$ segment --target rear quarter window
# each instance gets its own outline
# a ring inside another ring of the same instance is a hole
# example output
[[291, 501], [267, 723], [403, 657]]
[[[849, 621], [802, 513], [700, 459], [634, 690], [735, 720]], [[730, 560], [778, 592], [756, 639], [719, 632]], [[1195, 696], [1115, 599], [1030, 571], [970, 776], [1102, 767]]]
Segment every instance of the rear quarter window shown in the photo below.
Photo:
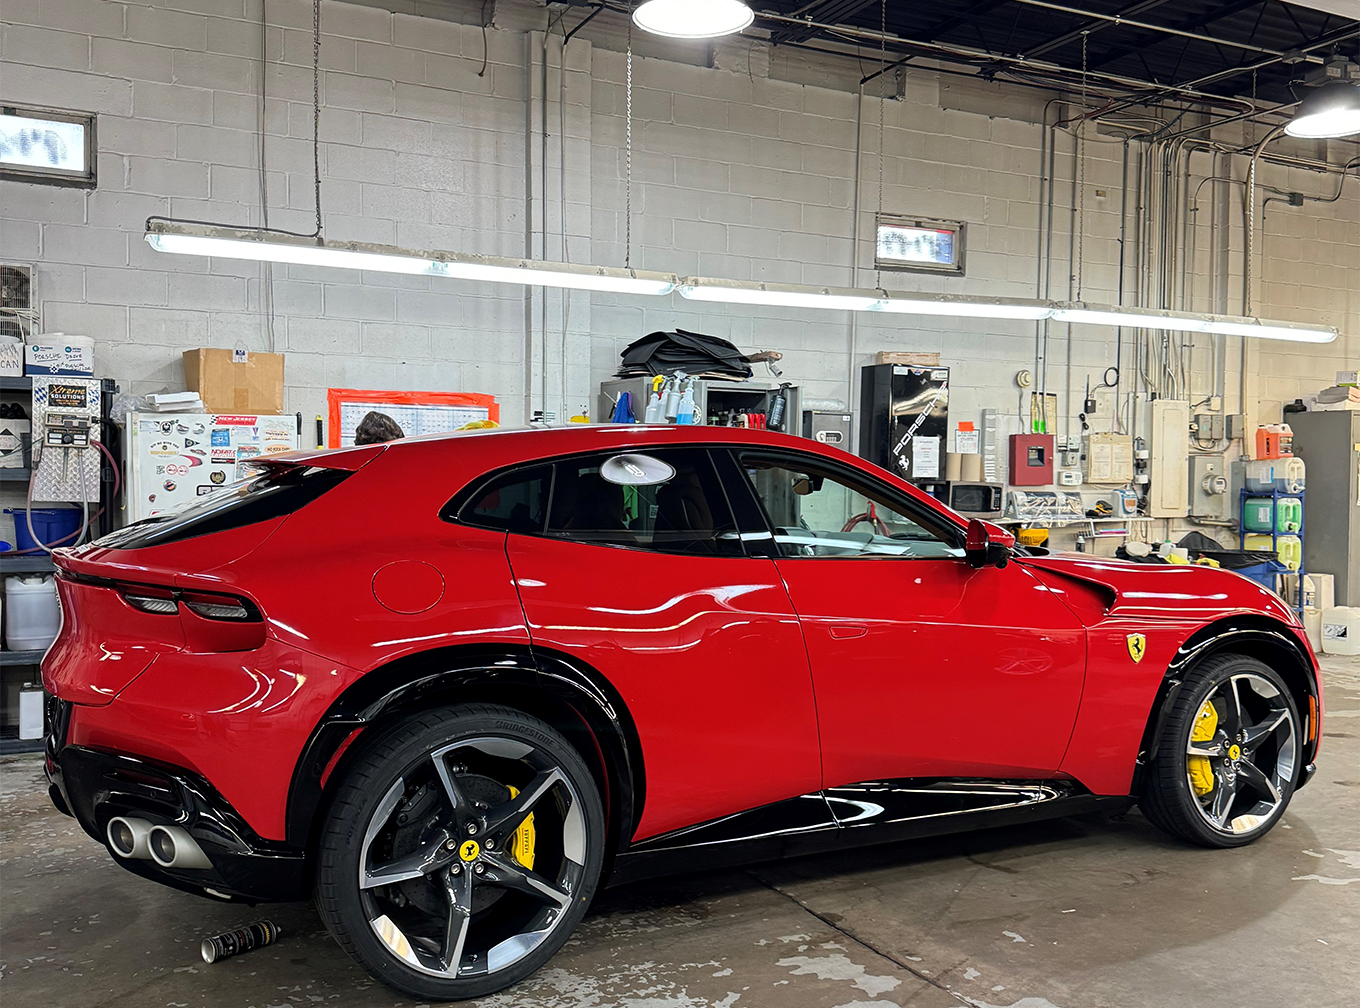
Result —
[[255, 478], [223, 488], [170, 515], [159, 516], [127, 526], [97, 540], [96, 546], [124, 550], [147, 548], [259, 523], [294, 513], [334, 488], [353, 474], [347, 471], [313, 467], [290, 467], [272, 467]]

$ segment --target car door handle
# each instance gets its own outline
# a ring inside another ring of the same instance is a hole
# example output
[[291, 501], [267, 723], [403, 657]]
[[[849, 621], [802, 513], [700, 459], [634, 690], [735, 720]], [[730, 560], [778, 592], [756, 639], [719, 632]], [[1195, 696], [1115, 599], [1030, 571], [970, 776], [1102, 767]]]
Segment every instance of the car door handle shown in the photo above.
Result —
[[841, 639], [855, 638], [864, 636], [867, 632], [867, 627], [863, 625], [849, 624], [832, 624], [829, 628], [830, 635], [834, 638]]

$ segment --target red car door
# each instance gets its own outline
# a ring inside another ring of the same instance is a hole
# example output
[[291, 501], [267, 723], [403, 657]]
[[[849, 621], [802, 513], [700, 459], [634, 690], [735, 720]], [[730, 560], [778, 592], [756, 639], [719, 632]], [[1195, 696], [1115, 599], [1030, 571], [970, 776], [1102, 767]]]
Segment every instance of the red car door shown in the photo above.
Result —
[[826, 786], [888, 778], [955, 777], [1040, 778], [1057, 771], [1072, 731], [1083, 686], [1086, 647], [1083, 627], [1068, 608], [1019, 565], [975, 570], [965, 561], [957, 527], [932, 510], [868, 476], [812, 456], [747, 451], [738, 459], [770, 522], [779, 571], [801, 620], [814, 680]]
[[625, 701], [640, 735], [646, 774], [645, 805], [636, 840], [820, 789], [821, 781], [811, 676], [798, 622], [771, 558], [746, 555], [708, 453], [702, 448], [662, 448], [647, 454], [674, 470], [664, 482], [629, 486], [608, 480], [610, 455], [580, 456], [536, 470], [537, 491], [504, 485], [488, 494], [489, 506], [517, 508], [520, 516], [507, 538], [508, 555], [535, 647], [556, 649], [585, 662], [609, 679]]

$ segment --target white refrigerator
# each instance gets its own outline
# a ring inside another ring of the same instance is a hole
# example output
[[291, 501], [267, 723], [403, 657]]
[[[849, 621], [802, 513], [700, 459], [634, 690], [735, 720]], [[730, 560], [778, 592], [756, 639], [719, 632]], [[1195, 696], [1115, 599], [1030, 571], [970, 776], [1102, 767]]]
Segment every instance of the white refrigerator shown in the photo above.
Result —
[[255, 415], [128, 413], [126, 423], [126, 504], [125, 523], [131, 523], [178, 509], [213, 491], [249, 476], [247, 464], [261, 457], [295, 451], [298, 445], [297, 418], [293, 415]]

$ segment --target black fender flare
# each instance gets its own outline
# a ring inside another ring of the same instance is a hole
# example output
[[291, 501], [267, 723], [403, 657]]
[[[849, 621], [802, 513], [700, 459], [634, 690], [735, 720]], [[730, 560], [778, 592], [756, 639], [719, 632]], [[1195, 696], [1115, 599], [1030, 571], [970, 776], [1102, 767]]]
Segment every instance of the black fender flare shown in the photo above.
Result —
[[[1315, 665], [1298, 637], [1288, 625], [1267, 616], [1236, 615], [1223, 618], [1199, 629], [1181, 645], [1163, 677], [1138, 752], [1133, 791], [1139, 794], [1143, 770], [1150, 761], [1156, 740], [1160, 737], [1173, 702], [1183, 686], [1185, 673], [1200, 660], [1214, 654], [1229, 651], [1259, 655], [1280, 673], [1293, 688], [1304, 715], [1308, 716], [1308, 699], [1318, 700], [1319, 691]], [[1298, 787], [1302, 787], [1311, 776], [1311, 767], [1317, 750], [1318, 738], [1316, 733], [1311, 743], [1305, 743]]]
[[641, 747], [635, 725], [620, 695], [599, 672], [565, 654], [526, 646], [471, 646], [436, 649], [407, 656], [369, 671], [349, 686], [333, 703], [314, 728], [295, 766], [289, 790], [285, 821], [287, 845], [300, 850], [310, 849], [328, 785], [343, 770], [344, 760], [353, 750], [349, 744], [368, 730], [393, 722], [404, 714], [460, 700], [500, 703], [540, 716], [570, 717], [576, 724], [559, 725], [579, 749], [591, 744], [595, 753], [585, 753], [586, 761], [598, 775], [609, 827], [610, 853], [627, 845], [639, 822], [646, 790]]

